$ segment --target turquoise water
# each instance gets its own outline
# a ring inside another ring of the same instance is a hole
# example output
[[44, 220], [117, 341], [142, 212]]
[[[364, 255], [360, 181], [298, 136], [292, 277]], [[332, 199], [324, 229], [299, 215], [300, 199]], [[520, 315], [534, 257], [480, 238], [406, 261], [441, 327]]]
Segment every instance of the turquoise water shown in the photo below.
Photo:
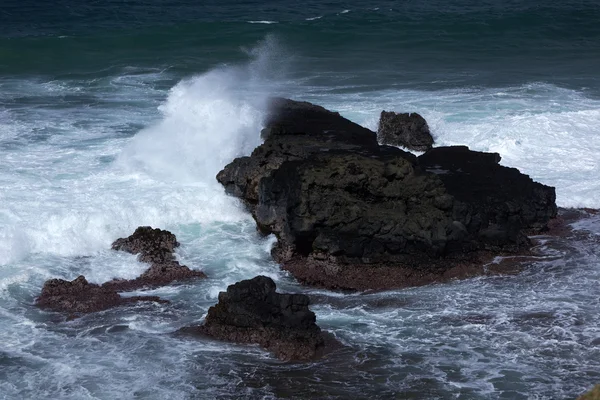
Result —
[[[276, 94], [316, 102], [374, 130], [380, 110], [417, 111], [425, 116], [439, 145], [466, 144], [477, 150], [500, 152], [503, 164], [517, 167], [542, 183], [556, 186], [559, 206], [600, 208], [600, 25], [600, 7], [590, 0], [559, 3], [480, 1], [277, 2], [101, 1], [86, 5], [65, 0], [49, 3], [8, 1], [0, 5], [0, 336], [0, 398], [175, 398], [287, 398], [570, 399], [600, 380], [599, 278], [600, 222], [596, 217], [576, 226], [576, 235], [565, 243], [543, 238], [542, 257], [517, 276], [476, 279], [386, 293], [350, 295], [301, 287], [269, 259], [273, 238], [259, 238], [251, 218], [215, 181], [214, 176], [228, 162], [258, 145], [266, 97]], [[199, 321], [228, 284], [259, 274], [273, 276], [281, 290], [311, 294], [319, 323], [349, 347], [322, 361], [303, 365], [281, 363], [256, 348], [209, 342], [185, 341], [171, 335], [176, 329]], [[119, 308], [65, 323], [59, 315], [40, 311], [32, 305], [46, 278], [72, 279], [81, 273], [98, 284], [115, 277], [134, 278], [146, 268], [132, 256], [109, 251], [112, 240], [130, 234], [140, 224], [173, 230], [182, 244], [177, 256], [190, 267], [204, 270], [210, 279], [193, 285], [173, 286], [151, 291], [172, 301], [171, 305]]]

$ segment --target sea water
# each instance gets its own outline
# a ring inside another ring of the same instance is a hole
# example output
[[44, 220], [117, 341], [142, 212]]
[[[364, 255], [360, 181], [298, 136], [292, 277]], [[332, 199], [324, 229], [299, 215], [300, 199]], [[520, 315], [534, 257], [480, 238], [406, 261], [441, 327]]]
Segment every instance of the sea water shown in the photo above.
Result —
[[[153, 1], [86, 5], [66, 0], [47, 5], [25, 1], [0, 4], [0, 381], [0, 398], [100, 398], [352, 398], [471, 399], [571, 399], [600, 380], [600, 216], [577, 222], [569, 240], [538, 236], [539, 257], [516, 275], [477, 278], [396, 291], [346, 294], [301, 286], [269, 258], [275, 238], [258, 236], [253, 220], [237, 200], [226, 195], [214, 175], [233, 158], [250, 153], [259, 143], [267, 98], [276, 95], [315, 102], [373, 130], [382, 109], [423, 114], [438, 145], [465, 144], [476, 150], [499, 152], [504, 165], [518, 168], [539, 182], [556, 187], [558, 206], [600, 208], [600, 48], [599, 7], [592, 1], [571, 1], [557, 5], [535, 2], [348, 1], [316, 2]], [[175, 337], [171, 333], [184, 326], [199, 323], [226, 285], [261, 274], [274, 278], [280, 291], [308, 293], [319, 324], [347, 346], [318, 362], [302, 364], [282, 363], [257, 347]], [[168, 304], [143, 304], [113, 309], [66, 322], [63, 315], [39, 310], [33, 304], [46, 278], [72, 279], [83, 274], [93, 283], [137, 276], [147, 268], [131, 255], [110, 251], [110, 244], [142, 224], [171, 230], [182, 244], [176, 255], [184, 265], [205, 271], [209, 279], [145, 291], [172, 301]]]

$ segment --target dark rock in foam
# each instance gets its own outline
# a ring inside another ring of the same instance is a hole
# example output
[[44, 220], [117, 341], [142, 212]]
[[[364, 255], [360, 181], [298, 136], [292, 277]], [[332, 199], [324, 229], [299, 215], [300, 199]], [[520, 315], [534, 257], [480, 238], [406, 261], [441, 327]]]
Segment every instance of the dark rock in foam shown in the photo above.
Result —
[[129, 291], [147, 287], [155, 287], [169, 284], [178, 281], [206, 277], [202, 271], [195, 271], [179, 264], [174, 258], [173, 251], [179, 245], [174, 234], [167, 231], [148, 227], [139, 227], [130, 237], [117, 239], [112, 245], [112, 249], [125, 251], [135, 254], [139, 254], [138, 260], [152, 264], [140, 277], [131, 280], [117, 279], [98, 285], [88, 283], [84, 276], [80, 276], [72, 281], [68, 281], [60, 279], [52, 279], [45, 282], [42, 291], [36, 302], [39, 307], [70, 313], [74, 316], [85, 313], [96, 312], [124, 304], [141, 301], [167, 302], [155, 296], [141, 296], [124, 298], [120, 296], [118, 292]]
[[327, 341], [325, 336], [316, 323], [316, 316], [308, 307], [310, 303], [308, 296], [301, 294], [282, 294], [276, 292], [276, 286], [272, 279], [264, 276], [258, 276], [249, 280], [245, 280], [229, 286], [226, 291], [219, 294], [219, 303], [210, 308], [203, 325], [181, 329], [181, 333], [206, 335], [221, 340], [239, 343], [258, 344], [272, 352], [279, 358], [285, 360], [309, 360], [319, 356], [322, 352]]
[[206, 278], [204, 272], [192, 270], [176, 261], [173, 252], [179, 245], [174, 234], [168, 231], [145, 226], [137, 228], [133, 234], [126, 238], [117, 239], [112, 245], [112, 250], [120, 250], [135, 254], [139, 254], [138, 259], [142, 262], [150, 263], [151, 267], [138, 278], [131, 280], [125, 280], [119, 279], [107, 282], [103, 286], [112, 288], [119, 291], [127, 291], [147, 287], [153, 287], [166, 285], [176, 281], [180, 281], [195, 278]]
[[80, 276], [72, 281], [68, 281], [60, 279], [53, 279], [46, 281], [40, 294], [35, 303], [40, 307], [62, 312], [66, 312], [73, 316], [87, 313], [100, 311], [128, 303], [132, 303], [140, 301], [167, 302], [156, 296], [141, 296], [126, 298], [121, 297], [116, 291], [109, 288], [94, 284], [88, 283], [84, 276]]
[[237, 158], [216, 176], [228, 192], [243, 199], [249, 207], [261, 232], [275, 234], [279, 239], [273, 253], [282, 266], [304, 282], [330, 287], [356, 289], [399, 287], [476, 273], [483, 253], [516, 252], [529, 248], [525, 232], [543, 230], [556, 212], [554, 189], [535, 182], [515, 169], [500, 166], [498, 154], [469, 151], [466, 147], [442, 147], [431, 150], [418, 158], [395, 147], [379, 146], [374, 133], [318, 106], [284, 99], [274, 99], [263, 135], [266, 140], [248, 157]]
[[154, 229], [148, 226], [138, 227], [133, 234], [126, 238], [120, 238], [113, 242], [112, 247], [113, 250], [119, 250], [128, 252], [132, 254], [139, 254], [139, 260], [143, 262], [154, 263], [162, 263], [174, 260], [173, 252], [179, 245], [174, 234], [168, 231], [159, 229]]
[[432, 148], [434, 140], [430, 133], [428, 125], [424, 118], [419, 113], [399, 113], [382, 111], [378, 126], [377, 136], [378, 140], [381, 144], [404, 147], [410, 150], [422, 151], [426, 151]]

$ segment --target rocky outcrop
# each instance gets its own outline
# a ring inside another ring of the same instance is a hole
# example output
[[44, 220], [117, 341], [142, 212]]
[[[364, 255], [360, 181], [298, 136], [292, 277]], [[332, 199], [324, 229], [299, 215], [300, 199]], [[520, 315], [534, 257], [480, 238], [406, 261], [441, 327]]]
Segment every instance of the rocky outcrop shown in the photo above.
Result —
[[301, 294], [282, 294], [276, 292], [276, 286], [272, 279], [264, 276], [258, 276], [249, 280], [245, 280], [229, 286], [226, 292], [219, 293], [218, 304], [210, 308], [203, 325], [181, 329], [181, 333], [196, 335], [206, 335], [216, 339], [238, 343], [257, 344], [272, 352], [279, 358], [285, 360], [309, 360], [319, 356], [325, 346], [326, 341], [323, 333], [316, 323], [316, 316], [308, 307], [310, 303], [308, 296]]
[[579, 397], [578, 398], [577, 400], [600, 400], [600, 385], [596, 385], [588, 392], [587, 392]]
[[37, 298], [36, 303], [39, 307], [57, 311], [69, 313], [73, 317], [87, 313], [100, 311], [128, 303], [132, 303], [140, 301], [167, 302], [156, 296], [141, 296], [125, 298], [121, 297], [116, 291], [106, 287], [94, 284], [88, 283], [84, 276], [80, 276], [72, 281], [68, 281], [60, 279], [53, 279], [46, 281], [39, 297]]
[[425, 119], [419, 113], [399, 113], [382, 111], [378, 125], [377, 138], [380, 144], [396, 146], [401, 146], [410, 150], [421, 151], [426, 151], [432, 148], [434, 140], [430, 133], [428, 125]]
[[[258, 200], [258, 184], [261, 179], [280, 166], [284, 161], [302, 160], [313, 154], [328, 150], [367, 151], [376, 151], [378, 146], [375, 134], [369, 130], [351, 122], [338, 114], [307, 102], [298, 102], [286, 99], [276, 98], [271, 101], [271, 113], [267, 116], [266, 125], [261, 134], [265, 142], [254, 150], [251, 156], [237, 158], [217, 175], [217, 180], [224, 185], [226, 191], [250, 204], [256, 204]], [[407, 157], [414, 157], [411, 153], [406, 153]]]
[[374, 133], [318, 106], [289, 100], [275, 99], [264, 132], [265, 141], [250, 156], [236, 159], [216, 176], [227, 191], [245, 201], [262, 232], [275, 234], [279, 241], [273, 252], [276, 259], [302, 281], [323, 286], [348, 289], [385, 288], [424, 283], [445, 276], [463, 275], [472, 272], [469, 262], [481, 265], [482, 252], [518, 252], [528, 248], [526, 232], [543, 230], [556, 212], [554, 189], [535, 182], [515, 169], [499, 166], [499, 154], [475, 152], [463, 147], [442, 147], [431, 150], [418, 157], [392, 146], [380, 146]]
[[202, 271], [195, 271], [179, 264], [175, 259], [173, 251], [179, 245], [174, 234], [167, 231], [148, 227], [139, 227], [130, 237], [117, 239], [112, 245], [112, 249], [125, 251], [135, 254], [139, 254], [138, 260], [152, 264], [140, 277], [130, 280], [116, 279], [100, 285], [88, 283], [84, 276], [80, 276], [72, 281], [53, 279], [46, 281], [36, 303], [39, 307], [69, 313], [73, 316], [103, 310], [128, 303], [143, 301], [167, 302], [156, 296], [141, 296], [122, 298], [118, 292], [123, 292], [146, 288], [162, 286], [178, 281], [206, 277]]
[[155, 263], [162, 263], [174, 261], [174, 251], [179, 245], [174, 234], [168, 231], [159, 229], [154, 229], [148, 226], [138, 227], [133, 234], [126, 238], [120, 238], [113, 242], [112, 249], [115, 250], [125, 251], [132, 254], [139, 254], [138, 258], [140, 262]]
[[134, 254], [138, 254], [138, 260], [152, 265], [139, 277], [132, 280], [119, 279], [107, 282], [103, 286], [120, 291], [128, 291], [146, 287], [154, 287], [166, 285], [176, 281], [188, 280], [195, 278], [206, 278], [204, 272], [192, 270], [176, 261], [173, 252], [179, 245], [174, 234], [166, 230], [156, 229], [147, 226], [138, 228], [130, 237], [117, 239], [112, 245], [112, 249], [124, 251]]

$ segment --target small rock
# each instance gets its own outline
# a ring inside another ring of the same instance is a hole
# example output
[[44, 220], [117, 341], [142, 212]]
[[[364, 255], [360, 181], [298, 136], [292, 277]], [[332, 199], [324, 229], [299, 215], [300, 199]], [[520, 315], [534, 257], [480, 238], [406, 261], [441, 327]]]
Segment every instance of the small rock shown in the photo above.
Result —
[[104, 310], [127, 303], [141, 301], [168, 302], [155, 296], [141, 296], [130, 298], [122, 298], [116, 291], [106, 287], [89, 283], [84, 276], [80, 276], [72, 281], [68, 281], [60, 279], [52, 279], [45, 282], [41, 293], [36, 302], [39, 307], [69, 313], [73, 316], [80, 314], [95, 312]]
[[382, 144], [405, 147], [410, 150], [421, 151], [426, 151], [432, 148], [434, 141], [426, 121], [422, 116], [417, 113], [399, 113], [382, 111], [380, 118], [377, 134], [378, 141]]
[[173, 282], [195, 278], [206, 278], [204, 272], [192, 270], [176, 261], [173, 252], [175, 248], [179, 246], [175, 235], [168, 231], [145, 226], [139, 227], [130, 237], [117, 239], [112, 245], [112, 249], [124, 251], [134, 254], [139, 254], [138, 261], [150, 263], [151, 267], [138, 278], [131, 280], [116, 279], [108, 282], [102, 286], [119, 291], [127, 291], [139, 289], [145, 287], [154, 287], [166, 285]]
[[252, 279], [242, 281], [228, 287], [226, 292], [220, 292], [218, 304], [210, 308], [204, 324], [200, 326], [181, 329], [182, 333], [203, 334], [217, 339], [239, 343], [255, 343], [275, 353], [278, 358], [285, 360], [309, 360], [321, 355], [325, 342], [325, 336], [316, 323], [316, 316], [308, 307], [310, 302], [308, 296], [301, 294], [281, 294], [276, 292], [276, 286], [272, 279], [264, 276], [258, 276]]
[[89, 284], [84, 276], [80, 276], [72, 281], [54, 279], [46, 281], [36, 304], [40, 307], [70, 313], [74, 316], [81, 314], [105, 310], [126, 303], [141, 301], [168, 302], [156, 296], [140, 296], [125, 298], [121, 297], [118, 292], [132, 291], [142, 288], [163, 286], [173, 282], [195, 278], [206, 278], [205, 274], [200, 271], [195, 271], [181, 265], [175, 260], [173, 252], [179, 245], [174, 234], [167, 231], [148, 227], [139, 227], [130, 237], [117, 239], [112, 245], [113, 250], [120, 250], [135, 254], [139, 253], [138, 260], [152, 264], [140, 277], [131, 280], [115, 279], [101, 285]]
[[112, 245], [112, 250], [119, 250], [128, 252], [132, 254], [140, 254], [140, 261], [149, 263], [164, 262], [170, 261], [174, 258], [173, 253], [174, 249], [179, 246], [175, 235], [168, 231], [159, 229], [154, 229], [148, 226], [138, 227], [132, 235], [126, 238], [117, 239]]
[[174, 261], [163, 263], [155, 263], [140, 276], [131, 280], [115, 279], [105, 283], [101, 286], [122, 292], [135, 290], [147, 287], [149, 288], [167, 285], [177, 281], [189, 280], [195, 278], [206, 278], [206, 275], [201, 271], [190, 270], [187, 266], [183, 266]]

